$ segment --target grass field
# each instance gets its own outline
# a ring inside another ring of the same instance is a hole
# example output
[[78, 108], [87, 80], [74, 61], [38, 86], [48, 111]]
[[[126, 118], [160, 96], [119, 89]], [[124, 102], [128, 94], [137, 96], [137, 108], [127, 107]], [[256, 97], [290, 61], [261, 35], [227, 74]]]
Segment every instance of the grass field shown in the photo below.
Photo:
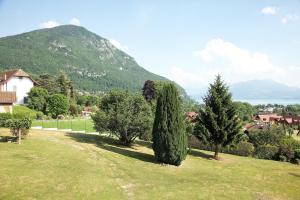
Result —
[[83, 131], [85, 130], [87, 132], [95, 132], [95, 130], [93, 127], [93, 121], [90, 119], [75, 119], [73, 120], [34, 120], [32, 123], [32, 127], [37, 126], [41, 126], [44, 128], [50, 128], [67, 129], [71, 129], [75, 131]]
[[[115, 140], [99, 135], [32, 130], [30, 136], [19, 145], [11, 143], [0, 142], [0, 199], [118, 199], [139, 199], [143, 200], [152, 199], [187, 199], [242, 199], [279, 200], [300, 199], [300, 166], [282, 162], [271, 161], [221, 154], [222, 160], [216, 161], [211, 159], [212, 152], [193, 150], [181, 166], [177, 167], [157, 164], [154, 159], [152, 150], [149, 143], [138, 142], [131, 148], [125, 148], [117, 145]], [[9, 135], [8, 130], [0, 129], [0, 135]]]

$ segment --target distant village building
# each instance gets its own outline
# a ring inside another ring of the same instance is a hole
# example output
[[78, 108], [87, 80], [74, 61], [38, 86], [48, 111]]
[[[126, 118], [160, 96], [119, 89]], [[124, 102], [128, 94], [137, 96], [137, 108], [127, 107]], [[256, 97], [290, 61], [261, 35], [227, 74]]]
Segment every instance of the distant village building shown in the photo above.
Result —
[[25, 72], [21, 69], [16, 69], [18, 70], [13, 70], [1, 72], [0, 75], [0, 102], [2, 110], [0, 110], [0, 112], [3, 112], [7, 110], [7, 105], [12, 106], [12, 104], [22, 104], [27, 103], [27, 99], [28, 93], [35, 84], [35, 81]]
[[185, 113], [186, 119], [187, 119], [191, 122], [193, 122], [197, 119], [198, 115], [196, 112], [187, 112]]

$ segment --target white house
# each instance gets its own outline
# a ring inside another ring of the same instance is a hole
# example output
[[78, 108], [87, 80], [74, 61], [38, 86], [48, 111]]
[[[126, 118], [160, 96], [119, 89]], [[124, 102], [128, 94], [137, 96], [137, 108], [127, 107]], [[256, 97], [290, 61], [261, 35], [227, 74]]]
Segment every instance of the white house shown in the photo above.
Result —
[[34, 86], [35, 82], [30, 76], [21, 69], [17, 69], [19, 70], [15, 70], [5, 71], [0, 73], [0, 93], [3, 92], [14, 92], [16, 96], [14, 104], [23, 104], [27, 102], [27, 99], [28, 93], [31, 89]]

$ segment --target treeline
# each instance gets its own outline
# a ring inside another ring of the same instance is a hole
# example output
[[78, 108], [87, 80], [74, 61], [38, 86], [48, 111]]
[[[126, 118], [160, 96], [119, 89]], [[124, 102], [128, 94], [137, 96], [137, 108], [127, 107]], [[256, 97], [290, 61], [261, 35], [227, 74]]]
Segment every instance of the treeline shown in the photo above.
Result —
[[[142, 94], [136, 94], [125, 91], [111, 91], [100, 100], [99, 109], [93, 117], [96, 130], [100, 132], [107, 131], [119, 138], [120, 142], [125, 145], [131, 145], [135, 138], [139, 138], [152, 140], [155, 157], [158, 162], [176, 165], [180, 165], [185, 158], [188, 151], [188, 133], [189, 122], [185, 117], [184, 106], [189, 109], [192, 108], [196, 109], [200, 106], [192, 103], [188, 106], [184, 104], [175, 85], [171, 83], [156, 82], [148, 80], [146, 81], [142, 90]], [[210, 87], [208, 94], [205, 98], [205, 105], [198, 110], [201, 113], [197, 119], [195, 128], [191, 134], [196, 134], [200, 141], [205, 141], [214, 146], [215, 155], [214, 158], [219, 159], [218, 153], [226, 146], [236, 142], [240, 133], [241, 128], [233, 101], [226, 85], [222, 81], [219, 75], [216, 80]]]
[[62, 70], [57, 77], [47, 74], [40, 75], [36, 80], [37, 86], [33, 87], [28, 94], [28, 102], [27, 106], [32, 109], [38, 111], [37, 115], [37, 119], [52, 118], [56, 118], [61, 115], [70, 115], [74, 117], [80, 115], [82, 111], [85, 107], [92, 107], [92, 110], [96, 110], [99, 103], [100, 96], [88, 94], [84, 94], [74, 91], [73, 83], [65, 73]]

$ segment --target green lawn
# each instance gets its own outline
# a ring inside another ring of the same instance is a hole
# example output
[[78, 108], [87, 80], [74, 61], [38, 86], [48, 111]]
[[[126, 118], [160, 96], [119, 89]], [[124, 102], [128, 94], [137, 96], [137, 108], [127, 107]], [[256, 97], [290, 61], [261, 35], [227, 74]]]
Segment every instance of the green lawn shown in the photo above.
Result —
[[75, 119], [73, 120], [34, 120], [32, 123], [32, 127], [37, 126], [41, 126], [44, 128], [50, 128], [67, 129], [71, 129], [75, 131], [82, 131], [86, 130], [86, 132], [95, 132], [95, 130], [93, 127], [93, 121], [90, 119]]
[[[157, 164], [154, 159], [152, 150], [149, 143], [138, 142], [131, 148], [125, 148], [117, 145], [115, 140], [99, 135], [32, 130], [30, 136], [19, 145], [11, 143], [0, 142], [0, 199], [116, 199], [137, 199], [145, 200], [168, 199], [173, 200], [188, 199], [258, 199], [279, 200], [300, 199], [300, 166], [281, 162], [262, 160], [231, 155], [221, 154], [222, 160], [216, 161], [211, 159], [212, 152], [194, 150], [180, 167]], [[0, 129], [0, 135], [9, 135], [8, 130]]]

